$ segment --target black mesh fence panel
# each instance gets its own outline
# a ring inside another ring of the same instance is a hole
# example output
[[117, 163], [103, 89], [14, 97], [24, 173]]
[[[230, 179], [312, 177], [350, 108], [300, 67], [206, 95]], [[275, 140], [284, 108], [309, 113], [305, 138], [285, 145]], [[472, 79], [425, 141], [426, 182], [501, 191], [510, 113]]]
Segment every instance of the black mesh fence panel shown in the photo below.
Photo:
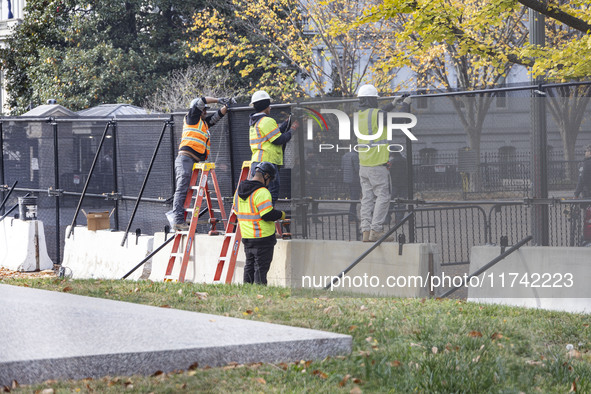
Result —
[[[410, 130], [417, 139], [410, 146], [401, 128], [392, 128], [390, 173], [393, 199], [415, 198], [415, 222], [405, 224], [395, 234], [409, 241], [442, 243], [443, 255], [462, 263], [469, 257], [466, 251], [472, 244], [495, 243], [505, 234], [514, 243], [531, 232], [531, 207], [522, 201], [531, 196], [536, 171], [532, 171], [533, 156], [541, 153], [532, 150], [532, 104], [532, 87], [523, 90], [413, 96], [410, 111], [418, 121]], [[162, 130], [164, 134], [142, 198], [130, 228], [132, 233], [139, 228], [143, 234], [152, 234], [168, 224], [165, 214], [170, 209], [174, 192], [174, 162], [181, 137], [184, 113], [174, 113], [171, 125], [166, 126], [170, 115], [120, 117], [109, 128], [101, 152], [96, 155], [100, 141], [110, 119], [58, 118], [56, 126], [44, 119], [6, 118], [2, 120], [2, 160], [0, 164], [0, 179], [4, 185], [0, 197], [4, 198], [8, 186], [18, 180], [18, 186], [1, 213], [5, 213], [27, 192], [38, 197], [38, 217], [44, 223], [49, 255], [56, 262], [61, 261], [67, 227], [72, 221], [95, 156], [96, 165], [81, 207], [85, 212], [112, 211], [111, 228], [126, 230]], [[273, 104], [271, 114], [280, 124], [292, 114], [298, 127], [284, 151], [284, 164], [280, 170], [281, 188], [278, 209], [288, 210], [293, 220], [291, 231], [294, 237], [333, 240], [356, 240], [360, 239], [359, 224], [360, 190], [358, 170], [354, 163], [356, 154], [355, 114], [359, 109], [358, 99], [311, 100], [297, 104]], [[568, 198], [573, 197], [585, 145], [591, 144], [591, 125], [589, 121], [589, 85], [546, 87], [544, 96], [547, 127], [545, 161], [549, 197]], [[216, 172], [227, 214], [243, 163], [250, 160], [249, 117], [253, 109], [239, 106], [210, 129], [211, 147], [210, 161], [216, 163]], [[579, 222], [582, 210], [577, 204], [563, 203], [549, 207], [549, 236], [551, 245], [579, 245], [582, 228]], [[386, 225], [393, 226], [409, 211], [410, 202], [392, 201]], [[491, 209], [494, 204], [482, 204], [487, 220], [473, 207], [478, 200], [498, 202], [504, 205]], [[463, 203], [466, 207], [451, 210], [445, 203]], [[85, 213], [80, 213], [76, 222], [80, 226], [86, 225]], [[392, 98], [381, 98], [378, 106], [388, 105]], [[198, 232], [209, 231], [208, 224], [198, 226]], [[338, 114], [343, 114], [349, 121], [344, 126]], [[55, 126], [57, 130], [57, 148], [54, 139]], [[428, 201], [427, 206], [421, 206], [420, 200]]]

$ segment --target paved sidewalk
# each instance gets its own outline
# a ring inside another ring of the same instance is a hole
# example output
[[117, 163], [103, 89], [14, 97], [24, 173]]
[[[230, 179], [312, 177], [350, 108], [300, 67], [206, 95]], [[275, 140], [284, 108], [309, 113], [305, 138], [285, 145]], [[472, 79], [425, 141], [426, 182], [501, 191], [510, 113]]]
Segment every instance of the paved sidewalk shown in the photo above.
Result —
[[77, 379], [136, 374], [152, 374], [157, 371], [185, 370], [196, 363], [201, 367], [226, 365], [231, 362], [243, 363], [260, 362], [273, 363], [317, 359], [351, 352], [352, 338], [346, 335], [206, 314], [163, 308], [0, 284], [0, 387], [16, 380], [21, 384], [29, 384], [50, 379]]

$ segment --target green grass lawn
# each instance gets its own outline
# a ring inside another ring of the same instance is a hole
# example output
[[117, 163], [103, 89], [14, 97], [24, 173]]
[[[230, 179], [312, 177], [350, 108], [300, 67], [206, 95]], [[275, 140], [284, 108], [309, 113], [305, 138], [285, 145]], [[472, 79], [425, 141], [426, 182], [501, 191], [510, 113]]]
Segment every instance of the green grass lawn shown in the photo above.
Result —
[[[54, 382], [10, 388], [11, 392], [40, 392], [45, 389], [52, 389], [56, 392], [197, 392], [376, 392], [440, 392], [567, 393], [572, 390], [583, 393], [591, 393], [591, 317], [585, 315], [476, 304], [455, 300], [335, 297], [332, 293], [295, 295], [288, 289], [256, 286], [214, 285], [95, 280], [31, 279], [3, 279], [0, 284], [18, 285], [131, 302], [323, 330], [352, 335], [353, 349], [351, 355], [315, 361], [303, 360], [286, 364], [231, 365], [220, 368], [201, 368], [151, 376], [110, 377], [93, 380]], [[568, 352], [567, 344], [572, 344], [574, 349]]]

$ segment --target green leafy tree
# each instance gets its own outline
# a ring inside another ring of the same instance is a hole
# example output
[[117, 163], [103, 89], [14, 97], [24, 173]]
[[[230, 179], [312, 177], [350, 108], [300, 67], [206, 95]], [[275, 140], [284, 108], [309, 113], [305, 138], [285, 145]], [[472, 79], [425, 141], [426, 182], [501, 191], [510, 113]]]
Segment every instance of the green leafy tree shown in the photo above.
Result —
[[138, 0], [93, 2], [80, 0], [32, 0], [27, 2], [24, 20], [7, 40], [5, 48], [0, 51], [0, 58], [5, 75], [11, 113], [16, 114], [24, 112], [31, 105], [43, 103], [50, 98], [56, 98], [59, 103], [74, 110], [78, 110], [103, 103], [123, 102], [140, 105], [164, 83], [172, 71], [186, 68], [190, 64], [207, 60], [190, 53], [186, 45], [193, 33], [187, 27], [195, 8], [202, 5], [202, 1], [166, 0]]

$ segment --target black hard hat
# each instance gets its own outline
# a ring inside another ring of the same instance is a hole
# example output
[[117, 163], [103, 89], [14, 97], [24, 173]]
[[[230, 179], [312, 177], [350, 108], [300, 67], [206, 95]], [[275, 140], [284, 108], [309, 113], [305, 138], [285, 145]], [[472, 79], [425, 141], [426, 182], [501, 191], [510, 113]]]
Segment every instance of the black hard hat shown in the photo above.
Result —
[[261, 162], [255, 166], [255, 172], [259, 172], [263, 174], [263, 176], [265, 175], [269, 176], [271, 181], [275, 179], [276, 174], [276, 170], [274, 165], [268, 162]]

